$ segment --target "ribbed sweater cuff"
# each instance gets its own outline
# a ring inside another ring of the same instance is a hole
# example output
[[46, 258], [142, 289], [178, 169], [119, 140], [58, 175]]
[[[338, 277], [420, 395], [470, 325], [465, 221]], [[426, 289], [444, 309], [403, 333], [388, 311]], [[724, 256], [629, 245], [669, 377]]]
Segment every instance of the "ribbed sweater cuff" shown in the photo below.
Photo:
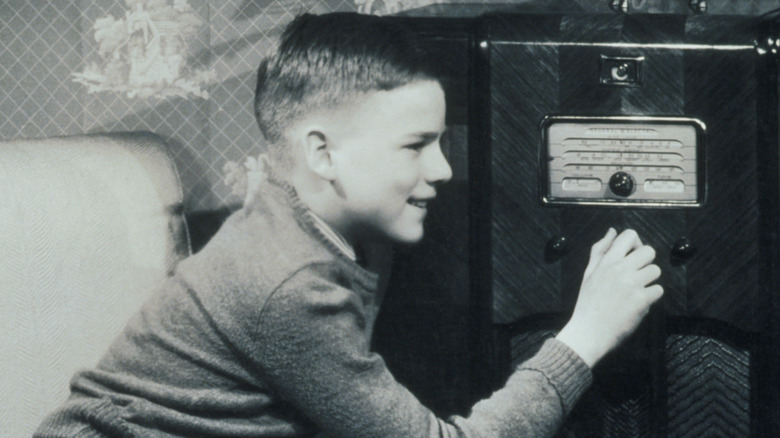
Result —
[[128, 428], [121, 417], [116, 406], [112, 404], [110, 400], [105, 398], [95, 399], [86, 399], [79, 395], [72, 395], [58, 411], [52, 414], [42, 423], [34, 434], [34, 438], [44, 438], [66, 436], [77, 436], [83, 438], [96, 438], [108, 436], [115, 438], [131, 438], [135, 436]]
[[564, 416], [569, 414], [583, 393], [588, 389], [592, 382], [592, 375], [591, 370], [577, 354], [562, 342], [553, 338], [546, 341], [536, 355], [527, 361], [519, 365], [518, 369], [536, 370], [544, 374], [557, 392], [561, 401]]

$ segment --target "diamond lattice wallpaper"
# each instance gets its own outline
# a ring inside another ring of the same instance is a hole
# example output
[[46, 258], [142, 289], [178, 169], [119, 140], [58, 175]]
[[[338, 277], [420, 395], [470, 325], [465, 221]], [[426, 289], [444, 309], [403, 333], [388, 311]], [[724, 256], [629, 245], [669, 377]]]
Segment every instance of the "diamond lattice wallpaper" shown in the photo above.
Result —
[[[300, 12], [356, 11], [385, 14], [408, 10], [437, 3], [432, 12], [445, 14], [459, 3], [482, 3], [497, 7], [526, 2], [530, 0], [449, 1], [450, 7], [441, 0], [145, 0], [77, 0], [70, 2], [52, 2], [44, 0], [1, 0], [0, 5], [0, 139], [30, 138], [103, 131], [150, 130], [168, 139], [185, 187], [186, 206], [189, 211], [210, 210], [239, 203], [222, 183], [223, 167], [228, 161], [242, 162], [246, 156], [260, 153], [264, 145], [253, 118], [251, 106], [255, 68], [285, 24]], [[74, 80], [75, 75], [100, 58], [100, 49], [95, 36], [95, 23], [108, 17], [119, 19], [136, 7], [152, 3], [180, 7], [185, 4], [203, 24], [192, 38], [187, 38], [188, 62], [213, 72], [214, 80], [205, 88], [209, 98], [192, 96], [128, 97], [127, 93], [105, 91], [90, 93], [88, 88]], [[778, 6], [775, 0], [753, 0], [744, 2], [708, 1], [711, 12], [757, 14]], [[558, 2], [582, 10], [609, 12], [606, 0], [562, 0]], [[642, 12], [669, 12], [668, 1], [631, 0], [632, 9]], [[687, 0], [676, 0], [677, 9], [687, 11]], [[655, 5], [667, 5], [657, 11]]]
[[205, 24], [197, 34], [186, 42], [195, 63], [213, 71], [216, 79], [208, 86], [208, 98], [175, 96], [162, 98], [140, 98], [109, 91], [90, 93], [85, 86], [74, 81], [74, 75], [99, 58], [94, 26], [99, 19], [123, 17], [135, 4], [145, 5], [147, 1], [105, 0], [80, 0], [72, 2], [52, 2], [41, 0], [10, 0], [0, 2], [0, 139], [42, 137], [104, 131], [151, 130], [168, 139], [185, 187], [186, 207], [191, 211], [214, 209], [239, 202], [221, 182], [223, 166], [229, 161], [243, 161], [247, 155], [259, 153], [263, 147], [262, 138], [255, 124], [251, 108], [255, 68], [285, 24], [297, 14], [303, 12], [355, 11], [359, 10], [385, 13], [432, 3], [436, 0], [377, 1], [355, 0], [241, 0], [226, 1], [190, 0], [186, 2]]

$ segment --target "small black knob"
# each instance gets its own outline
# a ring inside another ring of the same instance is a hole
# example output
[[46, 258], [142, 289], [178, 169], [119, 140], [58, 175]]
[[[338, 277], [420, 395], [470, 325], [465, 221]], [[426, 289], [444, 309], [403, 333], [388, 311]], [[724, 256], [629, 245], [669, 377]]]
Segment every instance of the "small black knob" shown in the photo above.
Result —
[[673, 265], [680, 265], [692, 257], [696, 253], [696, 249], [693, 243], [686, 237], [680, 237], [673, 245], [671, 251], [671, 261]]
[[557, 261], [561, 258], [568, 252], [569, 248], [568, 240], [564, 236], [561, 236], [550, 239], [547, 243], [545, 250], [544, 258], [547, 263], [552, 263]]
[[623, 197], [628, 197], [633, 193], [634, 189], [634, 180], [632, 176], [627, 173], [623, 172], [617, 172], [610, 177], [609, 184], [610, 190], [616, 195]]
[[706, 13], [708, 9], [708, 5], [706, 0], [690, 0], [689, 2], [689, 6], [693, 12], [698, 14], [702, 14]]

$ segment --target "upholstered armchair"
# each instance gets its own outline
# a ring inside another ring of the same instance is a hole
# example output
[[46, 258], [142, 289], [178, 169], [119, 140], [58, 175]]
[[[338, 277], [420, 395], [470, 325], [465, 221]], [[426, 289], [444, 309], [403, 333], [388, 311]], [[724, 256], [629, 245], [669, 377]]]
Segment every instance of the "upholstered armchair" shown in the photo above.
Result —
[[30, 436], [43, 417], [68, 397], [68, 380], [78, 368], [94, 366], [126, 321], [159, 286], [180, 259], [189, 254], [190, 248], [183, 214], [181, 185], [163, 140], [154, 134], [137, 132], [0, 142], [0, 340], [0, 435], [12, 437]]

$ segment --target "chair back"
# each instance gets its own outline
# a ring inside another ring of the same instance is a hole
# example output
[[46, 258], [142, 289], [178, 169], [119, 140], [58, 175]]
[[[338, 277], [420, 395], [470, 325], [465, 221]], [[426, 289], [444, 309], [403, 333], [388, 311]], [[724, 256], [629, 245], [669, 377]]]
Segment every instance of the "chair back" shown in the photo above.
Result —
[[0, 430], [3, 436], [29, 437], [42, 419], [68, 397], [70, 378], [78, 369], [95, 365], [129, 318], [160, 285], [178, 261], [190, 252], [184, 215], [181, 185], [163, 139], [151, 133], [136, 132], [77, 136], [0, 142], [0, 337]]

